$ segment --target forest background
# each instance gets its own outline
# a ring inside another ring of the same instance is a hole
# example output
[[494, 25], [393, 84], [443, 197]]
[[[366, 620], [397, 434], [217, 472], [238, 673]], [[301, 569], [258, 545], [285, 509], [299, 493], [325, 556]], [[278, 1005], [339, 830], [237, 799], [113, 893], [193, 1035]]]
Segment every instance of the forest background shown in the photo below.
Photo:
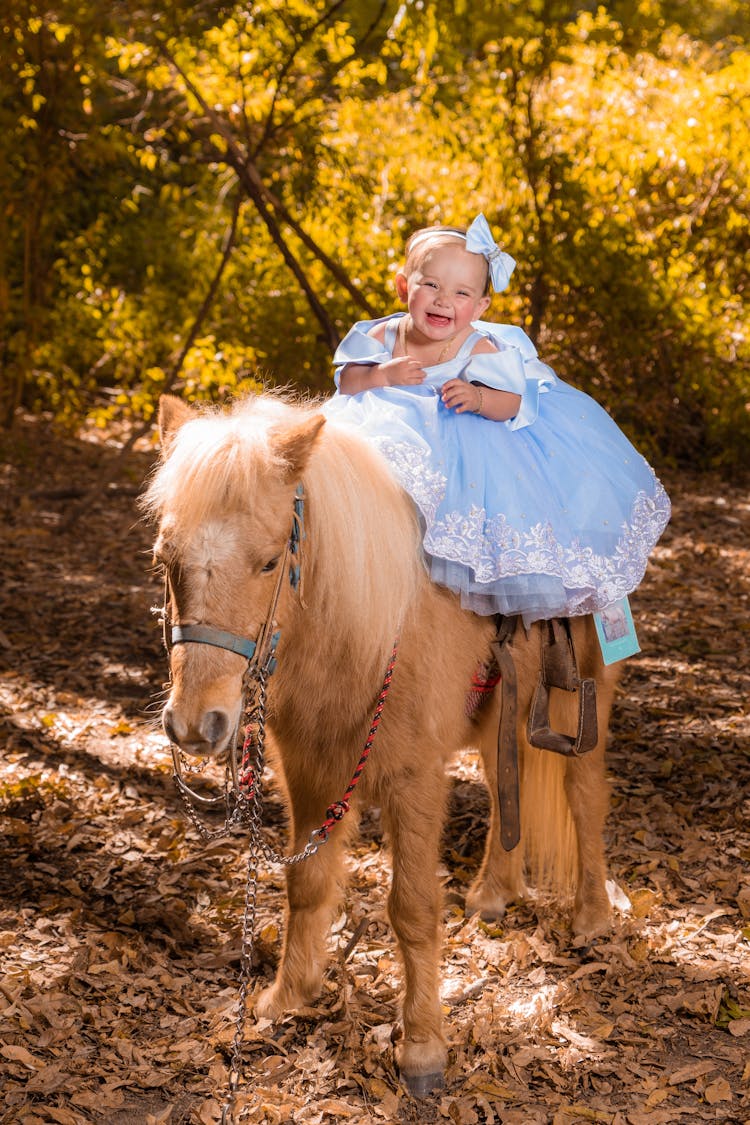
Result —
[[394, 309], [393, 277], [410, 229], [435, 222], [466, 223], [480, 210], [518, 266], [510, 291], [494, 301], [489, 317], [522, 324], [558, 373], [601, 400], [656, 465], [740, 466], [750, 434], [750, 348], [743, 316], [750, 247], [750, 59], [745, 0], [619, 0], [605, 4], [567, 0], [405, 0], [260, 0], [256, 3], [61, 0], [49, 4], [5, 1], [0, 26], [0, 412], [8, 424], [20, 408], [73, 426], [146, 425], [165, 387], [191, 398], [221, 398], [272, 383], [331, 392], [330, 352], [354, 319]]
[[[487, 315], [523, 325], [558, 373], [602, 401], [656, 467], [673, 501], [673, 517], [632, 600], [643, 652], [625, 666], [607, 754], [613, 792], [606, 844], [618, 908], [612, 931], [588, 948], [571, 943], [567, 905], [533, 898], [512, 908], [501, 927], [464, 917], [465, 892], [480, 865], [488, 802], [473, 750], [453, 764], [441, 871], [446, 897], [443, 985], [452, 1054], [444, 1095], [416, 1104], [400, 1086], [390, 1046], [400, 984], [387, 917], [388, 869], [378, 811], [368, 810], [351, 860], [356, 874], [334, 928], [332, 966], [319, 1004], [269, 1030], [247, 1021], [244, 1122], [554, 1125], [750, 1122], [750, 754], [750, 513], [746, 477], [750, 413], [750, 349], [743, 314], [750, 244], [750, 34], [747, 0], [436, 0], [262, 0], [244, 5], [209, 0], [0, 0], [0, 1118], [9, 1125], [210, 1125], [219, 1119], [235, 1028], [247, 858], [236, 840], [202, 848], [173, 788], [171, 752], [156, 719], [166, 664], [152, 608], [163, 594], [135, 502], [156, 455], [151, 432], [159, 392], [220, 401], [269, 383], [330, 394], [332, 348], [355, 318], [396, 308], [393, 280], [410, 229], [433, 222], [468, 223], [480, 209], [519, 267]], [[280, 948], [284, 893], [281, 872], [263, 869], [258, 900], [253, 989], [270, 984]], [[278, 850], [288, 846], [283, 804], [271, 785], [263, 827]]]

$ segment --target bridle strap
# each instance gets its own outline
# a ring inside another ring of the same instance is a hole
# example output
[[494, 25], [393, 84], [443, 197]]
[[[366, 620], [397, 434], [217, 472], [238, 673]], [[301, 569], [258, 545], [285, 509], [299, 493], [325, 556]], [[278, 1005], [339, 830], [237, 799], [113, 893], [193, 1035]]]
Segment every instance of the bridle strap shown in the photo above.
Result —
[[172, 645], [183, 643], [202, 643], [228, 650], [244, 657], [249, 661], [253, 659], [256, 649], [256, 642], [227, 631], [217, 629], [206, 625], [197, 624], [193, 625], [173, 625], [171, 631], [171, 639]]

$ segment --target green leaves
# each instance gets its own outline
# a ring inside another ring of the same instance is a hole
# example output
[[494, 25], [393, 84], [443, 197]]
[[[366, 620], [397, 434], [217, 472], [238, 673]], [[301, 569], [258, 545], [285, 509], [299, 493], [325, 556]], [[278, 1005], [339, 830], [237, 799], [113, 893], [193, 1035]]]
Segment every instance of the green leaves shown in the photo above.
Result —
[[723, 992], [715, 1022], [716, 1026], [725, 1030], [734, 1031], [737, 1035], [746, 1034], [750, 1028], [750, 1009], [742, 1007], [730, 990], [725, 988]]

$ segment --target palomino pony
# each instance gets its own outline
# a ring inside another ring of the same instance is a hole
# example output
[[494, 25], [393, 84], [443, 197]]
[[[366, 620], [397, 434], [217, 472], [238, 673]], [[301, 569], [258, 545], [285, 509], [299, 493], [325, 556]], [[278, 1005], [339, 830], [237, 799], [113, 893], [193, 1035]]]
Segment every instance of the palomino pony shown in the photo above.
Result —
[[[523, 843], [506, 854], [501, 845], [496, 779], [499, 691], [471, 715], [465, 701], [478, 665], [488, 661], [494, 621], [463, 610], [455, 596], [431, 582], [423, 562], [420, 531], [412, 500], [395, 482], [381, 456], [354, 432], [326, 421], [316, 408], [264, 393], [225, 413], [196, 412], [169, 395], [160, 402], [161, 459], [144, 504], [160, 525], [154, 553], [169, 574], [171, 621], [186, 632], [200, 626], [255, 639], [264, 622], [290, 536], [296, 491], [301, 482], [306, 499], [302, 594], [284, 578], [275, 611], [278, 668], [267, 684], [267, 723], [289, 800], [292, 853], [302, 851], [333, 800], [342, 794], [358, 762], [397, 635], [401, 642], [375, 746], [346, 816], [314, 856], [286, 870], [288, 904], [284, 946], [275, 982], [256, 999], [255, 1012], [268, 1019], [309, 1003], [319, 992], [326, 963], [328, 931], [340, 889], [343, 847], [356, 825], [357, 807], [379, 805], [392, 853], [392, 881], [387, 905], [404, 964], [403, 1033], [395, 1048], [401, 1074], [411, 1092], [423, 1094], [440, 1085], [447, 1055], [439, 999], [441, 898], [437, 870], [447, 788], [446, 765], [458, 749], [480, 747], [493, 807], [482, 869], [467, 897], [467, 911], [496, 919], [525, 888], [525, 861], [561, 884], [569, 875], [576, 886], [573, 925], [575, 933], [593, 935], [609, 924], [602, 828], [609, 799], [602, 760], [615, 675], [603, 667], [591, 618], [574, 619], [572, 627], [582, 676], [596, 679], [599, 740], [593, 751], [576, 759], [530, 748], [523, 732], [541, 661], [538, 634], [519, 630], [513, 642], [516, 669]], [[205, 757], [225, 754], [241, 719], [244, 656], [208, 643], [177, 643], [171, 651], [171, 689], [162, 718], [167, 734], [185, 753]], [[552, 692], [554, 727], [574, 733], [578, 707], [566, 693]]]

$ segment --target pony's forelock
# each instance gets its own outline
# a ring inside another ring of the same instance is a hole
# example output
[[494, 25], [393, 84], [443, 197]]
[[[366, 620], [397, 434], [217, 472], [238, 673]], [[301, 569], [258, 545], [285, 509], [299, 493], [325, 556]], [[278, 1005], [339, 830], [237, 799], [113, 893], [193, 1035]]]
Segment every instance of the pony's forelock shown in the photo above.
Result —
[[295, 415], [295, 409], [278, 396], [264, 395], [245, 400], [228, 412], [201, 410], [174, 434], [167, 454], [157, 469], [142, 502], [142, 506], [147, 515], [156, 520], [168, 512], [171, 525], [180, 529], [181, 536], [187, 537], [211, 515], [241, 507], [257, 488], [259, 472], [272, 466], [283, 469], [283, 458], [274, 452], [271, 437], [274, 428]]

